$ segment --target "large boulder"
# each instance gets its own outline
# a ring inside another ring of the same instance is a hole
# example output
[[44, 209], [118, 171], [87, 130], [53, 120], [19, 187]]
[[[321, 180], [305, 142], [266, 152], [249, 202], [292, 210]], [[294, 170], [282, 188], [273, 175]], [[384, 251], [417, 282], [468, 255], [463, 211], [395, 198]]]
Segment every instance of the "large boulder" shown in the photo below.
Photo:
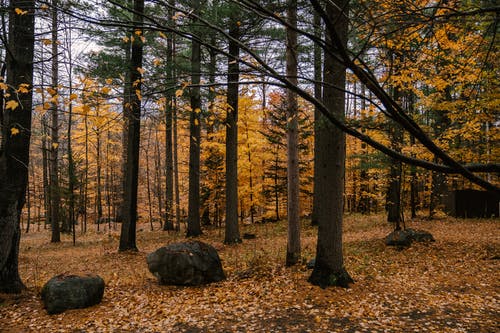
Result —
[[102, 299], [105, 285], [103, 279], [96, 275], [90, 275], [82, 276], [61, 274], [50, 279], [44, 286], [41, 293], [43, 303], [46, 309], [49, 314], [54, 314], [63, 312], [68, 309], [85, 308], [100, 303]]
[[434, 242], [435, 240], [433, 236], [429, 232], [422, 230], [418, 230], [407, 228], [405, 230], [413, 241], [420, 242]]
[[386, 245], [390, 246], [405, 247], [410, 246], [412, 242], [433, 242], [435, 241], [433, 237], [429, 232], [422, 230], [417, 230], [408, 228], [403, 230], [395, 230], [388, 235], [385, 240]]
[[405, 247], [410, 245], [412, 241], [412, 240], [408, 233], [404, 230], [395, 230], [392, 232], [387, 236], [386, 237], [385, 241], [386, 245], [391, 246]]
[[160, 284], [175, 285], [198, 285], [213, 282], [221, 281], [225, 278], [220, 259], [215, 248], [208, 244], [198, 241], [188, 241], [190, 242], [175, 243], [162, 247], [151, 253], [147, 257], [148, 268], [158, 279]]

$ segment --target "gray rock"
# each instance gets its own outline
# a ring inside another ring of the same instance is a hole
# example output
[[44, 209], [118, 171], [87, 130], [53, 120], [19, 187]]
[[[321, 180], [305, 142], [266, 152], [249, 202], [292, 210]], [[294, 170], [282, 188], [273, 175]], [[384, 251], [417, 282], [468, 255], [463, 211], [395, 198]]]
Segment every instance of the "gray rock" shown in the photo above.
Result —
[[422, 230], [418, 230], [407, 228], [405, 230], [411, 238], [413, 241], [420, 242], [434, 242], [435, 240], [433, 236], [429, 232]]
[[386, 245], [391, 246], [405, 247], [410, 245], [412, 241], [412, 240], [408, 233], [404, 230], [395, 230], [389, 234], [386, 238], [385, 241]]
[[422, 230], [417, 230], [409, 228], [402, 230], [396, 230], [392, 232], [386, 237], [385, 241], [386, 245], [391, 246], [405, 247], [410, 246], [412, 242], [416, 241], [417, 242], [433, 242], [435, 241], [433, 237], [429, 232]]
[[213, 282], [221, 281], [225, 278], [220, 259], [215, 248], [208, 244], [198, 241], [188, 241], [190, 242], [175, 243], [162, 247], [151, 253], [147, 257], [148, 268], [158, 279], [160, 284], [175, 285], [198, 285]]
[[46, 309], [49, 314], [54, 314], [63, 312], [68, 309], [85, 308], [100, 303], [102, 299], [105, 285], [103, 279], [96, 275], [79, 276], [75, 275], [67, 275], [61, 274], [50, 279], [44, 286], [41, 293], [43, 303]]

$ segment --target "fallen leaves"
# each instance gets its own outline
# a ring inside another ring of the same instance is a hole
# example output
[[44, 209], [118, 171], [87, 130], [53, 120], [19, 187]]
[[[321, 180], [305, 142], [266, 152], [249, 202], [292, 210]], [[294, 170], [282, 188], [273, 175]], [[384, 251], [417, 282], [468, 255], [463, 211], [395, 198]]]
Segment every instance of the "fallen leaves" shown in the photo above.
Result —
[[[138, 245], [142, 252], [136, 254], [118, 253], [117, 231], [111, 230], [111, 238], [105, 233], [91, 233], [77, 238], [77, 246], [73, 247], [69, 238], [59, 245], [49, 244], [49, 234], [45, 232], [23, 235], [21, 247], [21, 274], [29, 290], [20, 296], [2, 295], [3, 304], [0, 308], [0, 326], [7, 331], [92, 331], [157, 332], [161, 331], [194, 332], [328, 332], [358, 331], [395, 332], [408, 331], [433, 332], [494, 331], [497, 326], [498, 298], [497, 260], [485, 259], [485, 253], [498, 253], [500, 243], [497, 222], [491, 221], [480, 222], [476, 220], [435, 222], [420, 222], [419, 226], [433, 233], [437, 241], [431, 245], [416, 244], [402, 252], [383, 246], [383, 238], [390, 230], [381, 217], [370, 220], [372, 225], [366, 225], [366, 219], [346, 218], [345, 242], [346, 267], [356, 281], [351, 289], [331, 288], [323, 290], [306, 282], [310, 272], [304, 265], [288, 268], [283, 265], [286, 246], [286, 228], [281, 224], [247, 226], [258, 238], [236, 246], [223, 246], [218, 231], [207, 231], [201, 239], [218, 247], [228, 279], [223, 282], [197, 287], [160, 286], [147, 269], [144, 256], [162, 245], [185, 239], [182, 235], [145, 231], [138, 234]], [[70, 311], [49, 317], [42, 308], [38, 293], [42, 284], [61, 271], [96, 272], [106, 280], [106, 287], [103, 303], [90, 308]], [[303, 233], [303, 251], [309, 259], [315, 248], [315, 229], [306, 226]]]

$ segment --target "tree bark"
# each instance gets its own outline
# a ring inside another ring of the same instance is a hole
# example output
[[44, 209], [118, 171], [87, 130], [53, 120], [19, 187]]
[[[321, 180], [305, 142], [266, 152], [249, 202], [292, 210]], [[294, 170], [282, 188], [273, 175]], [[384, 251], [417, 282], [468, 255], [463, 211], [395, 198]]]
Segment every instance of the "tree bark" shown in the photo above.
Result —
[[[225, 234], [224, 244], [233, 244], [241, 242], [238, 221], [238, 170], [237, 172], [238, 146], [238, 110], [239, 88], [238, 79], [239, 81], [239, 64], [238, 60], [239, 54], [239, 47], [236, 41], [229, 40], [228, 74], [227, 101], [226, 132], [226, 211]], [[229, 35], [234, 39], [238, 40], [240, 36], [238, 21], [234, 14], [231, 14], [229, 25]]]
[[[189, 167], [189, 184], [188, 207], [188, 214], [187, 237], [196, 237], [202, 234], [200, 220], [200, 143], [201, 135], [200, 126], [201, 104], [200, 88], [199, 87], [201, 72], [201, 44], [197, 41], [192, 39], [191, 69], [192, 75], [191, 100], [190, 126]], [[199, 15], [201, 11], [201, 5], [199, 0], [194, 0], [193, 5], [194, 14]], [[198, 20], [193, 18], [193, 24], [196, 26]]]
[[[173, 94], [171, 93], [171, 89], [167, 89], [165, 111], [165, 124], [166, 128], [165, 139], [165, 153], [166, 191], [165, 195], [166, 203], [165, 220], [162, 229], [166, 231], [175, 229], [173, 221], [174, 220], [173, 207], [174, 194], [173, 189], [174, 180], [173, 161], [173, 135], [172, 137], [173, 116], [172, 112], [173, 108]], [[167, 84], [170, 88], [175, 85], [173, 71], [174, 71], [173, 56], [173, 36], [169, 35], [167, 39]], [[169, 17], [173, 17], [173, 10], [169, 8]], [[174, 1], [170, 1], [170, 5], [174, 5]], [[171, 25], [175, 24], [171, 18]]]
[[[309, 280], [313, 284], [323, 287], [334, 286], [348, 287], [353, 281], [345, 269], [343, 263], [342, 235], [343, 213], [343, 200], [345, 169], [345, 133], [330, 123], [322, 116], [319, 120], [317, 135], [318, 148], [316, 181], [318, 182], [319, 195], [318, 200], [318, 236], [315, 266]], [[344, 65], [336, 62], [331, 54], [325, 52], [324, 69], [324, 75], [323, 102], [331, 113], [335, 113], [338, 118], [343, 119], [345, 115], [345, 95], [343, 91], [334, 87], [344, 88], [346, 80], [346, 69]], [[340, 38], [343, 45], [347, 45], [348, 13], [348, 0], [336, 0], [326, 4], [326, 12], [331, 22], [335, 22], [331, 28], [336, 31], [326, 30], [327, 42], [333, 40], [331, 34], [336, 33]]]
[[128, 113], [128, 128], [127, 153], [124, 196], [124, 212], [120, 238], [119, 251], [137, 251], [136, 240], [137, 202], [139, 164], [140, 130], [141, 104], [141, 85], [142, 75], [139, 69], [142, 69], [143, 48], [143, 44], [141, 39], [143, 31], [142, 23], [143, 21], [142, 13], [144, 12], [144, 0], [134, 0], [134, 40], [132, 44], [131, 57], [129, 67], [129, 73], [131, 93]]
[[52, 57], [51, 70], [52, 80], [50, 93], [51, 97], [51, 140], [49, 165], [51, 220], [52, 231], [51, 238], [52, 243], [60, 242], [60, 224], [61, 220], [60, 215], [60, 193], [58, 175], [58, 159], [59, 137], [59, 122], [57, 98], [58, 98], [58, 39], [57, 35], [58, 29], [58, 8], [57, 10], [58, 0], [52, 0], [52, 38], [51, 42], [52, 52]]
[[[287, 101], [286, 105], [287, 111], [287, 194], [287, 209], [288, 231], [286, 261], [287, 266], [295, 265], [299, 261], [301, 253], [300, 234], [300, 217], [299, 184], [298, 123], [298, 109], [297, 94], [291, 90], [287, 90]], [[298, 64], [297, 59], [297, 32], [293, 29], [297, 27], [297, 0], [287, 0], [287, 20], [290, 26], [287, 30], [286, 63], [286, 73], [288, 78], [292, 84], [297, 85], [297, 68]]]
[[[0, 154], [0, 292], [9, 293], [19, 293], [24, 287], [19, 274], [18, 265], [20, 234], [20, 215], [24, 204], [28, 178], [29, 150], [31, 123], [33, 71], [34, 37], [34, 15], [35, 1], [22, 0], [12, 0], [9, 15], [9, 50], [6, 61], [7, 69], [7, 78], [6, 82], [12, 89], [17, 90], [22, 84], [28, 91], [11, 91], [11, 99], [18, 101], [19, 105], [14, 109], [0, 109], [2, 113]], [[14, 11], [15, 7], [27, 13], [24, 15], [19, 15]], [[13, 128], [19, 131], [14, 136]]]
[[[390, 160], [389, 182], [386, 199], [387, 217], [387, 221], [394, 224], [395, 230], [401, 230], [402, 215], [401, 198], [402, 174], [402, 162], [396, 159], [392, 158]], [[391, 148], [400, 153], [403, 139], [403, 133], [398, 124], [390, 120], [389, 135]], [[401, 94], [398, 87], [393, 87], [393, 99], [397, 102], [401, 102]]]
[[[318, 146], [316, 133], [318, 132], [321, 115], [321, 113], [315, 105], [314, 114], [314, 133], [315, 131], [314, 140], [314, 167], [313, 176], [314, 180], [313, 185], [313, 200], [311, 218], [311, 224], [316, 226], [318, 223], [318, 199], [319, 194], [318, 183], [315, 176], [318, 172], [318, 166], [317, 155], [318, 157], [317, 146]], [[321, 83], [322, 77], [322, 56], [321, 47], [315, 43], [314, 46], [314, 78], [315, 82], [314, 87], [314, 97], [318, 100], [322, 100], [322, 87]], [[314, 32], [316, 36], [320, 37], [322, 29], [320, 16], [314, 9], [313, 12]]]

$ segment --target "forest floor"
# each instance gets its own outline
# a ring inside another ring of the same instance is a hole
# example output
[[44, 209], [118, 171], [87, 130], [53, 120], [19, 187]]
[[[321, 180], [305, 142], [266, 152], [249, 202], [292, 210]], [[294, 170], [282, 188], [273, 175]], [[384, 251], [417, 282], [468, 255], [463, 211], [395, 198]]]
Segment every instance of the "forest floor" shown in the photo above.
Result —
[[[303, 223], [302, 240], [304, 263], [288, 269], [284, 265], [286, 242], [286, 223], [243, 226], [242, 232], [256, 233], [257, 238], [236, 246], [223, 246], [223, 230], [206, 230], [201, 239], [215, 246], [222, 260], [227, 280], [199, 287], [161, 286], [147, 268], [145, 256], [162, 245], [186, 239], [180, 234], [149, 230], [148, 223], [138, 226], [138, 253], [117, 253], [119, 230], [92, 232], [78, 236], [76, 246], [72, 246], [71, 235], [64, 235], [61, 244], [49, 244], [49, 231], [32, 232], [21, 236], [20, 273], [28, 289], [18, 296], [0, 294], [0, 332], [318, 332], [500, 332], [500, 225], [498, 220], [467, 220], [447, 218], [432, 221], [418, 220], [406, 223], [409, 227], [430, 231], [437, 241], [433, 243], [416, 243], [404, 250], [386, 247], [383, 239], [392, 230], [381, 215], [368, 216], [352, 215], [345, 219], [345, 266], [355, 281], [350, 289], [334, 288], [321, 289], [306, 282], [311, 272], [304, 264], [314, 256], [316, 229]], [[40, 289], [51, 276], [64, 273], [94, 272], [105, 278], [106, 288], [102, 303], [86, 309], [70, 310], [58, 315], [47, 315], [40, 299]]]

